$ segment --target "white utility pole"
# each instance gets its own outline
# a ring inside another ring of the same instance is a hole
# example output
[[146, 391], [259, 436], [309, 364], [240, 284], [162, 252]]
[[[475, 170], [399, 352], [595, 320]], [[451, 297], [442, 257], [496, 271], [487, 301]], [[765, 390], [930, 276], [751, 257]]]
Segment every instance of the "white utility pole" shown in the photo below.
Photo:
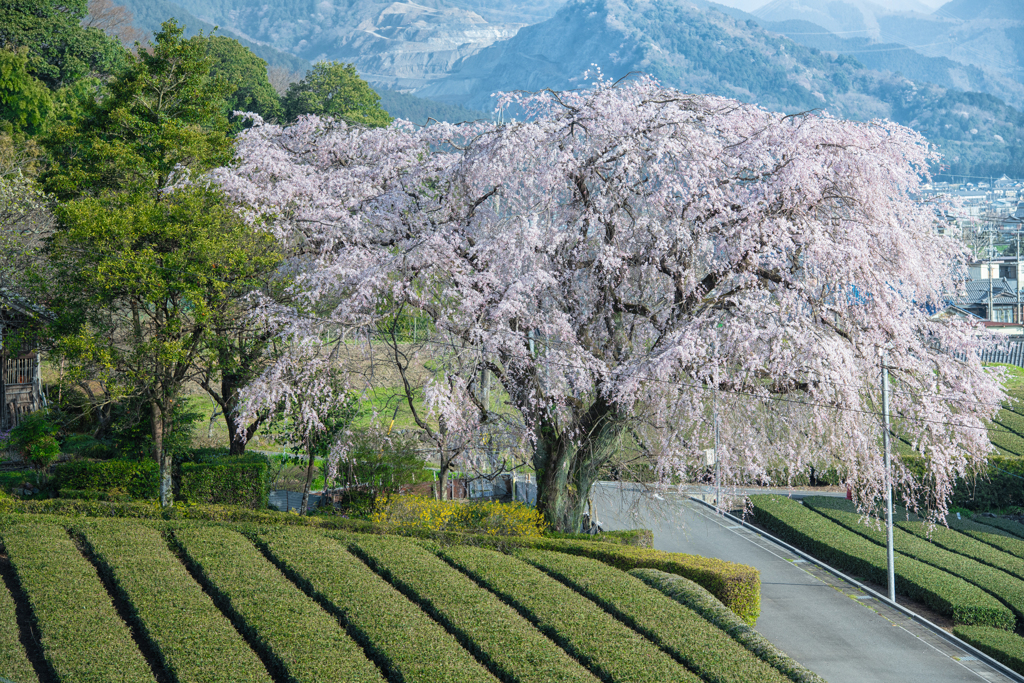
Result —
[[993, 321], [993, 295], [992, 254], [992, 233], [990, 228], [988, 234], [988, 273], [989, 293], [987, 318], [989, 321]]
[[887, 548], [887, 567], [888, 597], [891, 602], [895, 603], [894, 555], [893, 530], [893, 515], [891, 453], [889, 407], [889, 380], [887, 362], [887, 354], [882, 355], [882, 402], [884, 429], [883, 434], [885, 477], [886, 528]]
[[717, 379], [717, 368], [714, 374], [713, 410], [714, 444], [714, 453], [716, 469], [715, 480], [716, 478], [716, 510], [722, 511], [721, 467], [719, 453], [719, 421], [717, 407], [718, 384]]

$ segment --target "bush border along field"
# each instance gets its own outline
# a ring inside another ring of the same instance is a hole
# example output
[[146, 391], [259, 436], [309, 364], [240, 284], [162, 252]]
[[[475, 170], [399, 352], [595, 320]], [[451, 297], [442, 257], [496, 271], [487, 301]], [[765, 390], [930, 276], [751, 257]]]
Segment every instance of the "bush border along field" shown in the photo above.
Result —
[[954, 635], [987, 654], [1011, 669], [1019, 673], [1024, 673], [1024, 638], [1014, 633], [992, 627], [956, 625], [953, 630]]
[[365, 657], [361, 649], [338, 624], [334, 617], [325, 612], [287, 579], [263, 556], [247, 538], [232, 530], [213, 526], [175, 529], [174, 540], [179, 544], [193, 568], [214, 593], [219, 606], [247, 636], [250, 643], [261, 657], [272, 675], [297, 683], [329, 681], [384, 683], [377, 667]]
[[307, 592], [313, 595], [348, 625], [354, 638], [361, 643], [390, 678], [412, 683], [432, 683], [443, 680], [447, 683], [497, 683], [497, 679], [457, 642], [456, 638], [431, 619], [419, 608], [354, 556], [337, 540], [318, 533], [295, 529], [280, 529], [259, 535], [259, 541], [282, 569]]
[[1006, 552], [961, 531], [937, 525], [929, 529], [927, 523], [906, 520], [896, 523], [899, 528], [922, 539], [926, 539], [932, 543], [949, 551], [972, 559], [1000, 570], [1015, 577], [1019, 580], [1024, 580], [1024, 558]]
[[[755, 495], [750, 497], [755, 521], [787, 542], [831, 565], [884, 585], [887, 579], [885, 549], [860, 535], [846, 529], [795, 501], [779, 495]], [[1015, 624], [1013, 612], [993, 597], [979, 588], [932, 566], [901, 555], [896, 564], [897, 592], [924, 603], [939, 613], [952, 618], [957, 623], [972, 625], [985, 625], [1012, 630]]]
[[708, 683], [751, 683], [755, 681], [781, 683], [789, 679], [756, 656], [733, 639], [729, 635], [677, 601], [671, 599], [633, 576], [593, 559], [542, 550], [519, 550], [514, 555], [531, 564], [595, 603], [624, 623], [654, 642]]
[[[903, 557], [910, 557], [960, 578], [986, 591], [1007, 605], [1020, 619], [1024, 620], [1024, 582], [996, 568], [962, 555], [951, 552], [901, 529], [893, 529], [894, 546]], [[884, 549], [886, 542], [885, 531], [862, 523], [858, 514], [853, 511], [853, 503], [844, 499], [816, 496], [811, 496], [803, 499], [806, 506], [830, 520], [874, 543]]]
[[760, 658], [774, 667], [796, 683], [826, 683], [822, 678], [797, 662], [776, 647], [759, 633], [743, 621], [703, 587], [683, 577], [653, 569], [634, 569], [628, 573], [689, 608], [723, 631]]
[[[414, 541], [399, 538], [387, 539], [375, 536], [354, 535], [340, 538], [353, 552], [451, 632], [500, 679], [520, 683], [553, 683], [560, 682], [597, 683], [598, 679], [537, 630], [531, 623], [491, 593]], [[521, 656], [525, 650], [530, 656]]]
[[21, 632], [17, 615], [17, 604], [14, 596], [8, 589], [5, 581], [0, 580], [0, 675], [8, 678], [19, 683], [38, 683], [38, 679], [34, 668], [21, 641]]
[[108, 683], [115, 680], [124, 683], [154, 683], [155, 678], [124, 623], [119, 616], [94, 568], [79, 551], [63, 526], [55, 523], [38, 522], [29, 524], [13, 524], [0, 534], [18, 580], [27, 597], [40, 634], [46, 660], [60, 679], [82, 683]]
[[128, 604], [164, 665], [179, 683], [216, 683], [271, 682], [271, 677], [258, 657], [170, 550], [162, 533], [156, 529], [139, 523], [98, 520], [76, 526], [99, 564]]
[[666, 683], [673, 681], [697, 683], [699, 679], [665, 652], [614, 618], [592, 602], [543, 573], [518, 559], [489, 550], [467, 546], [455, 546], [440, 550], [441, 557], [493, 592], [537, 626], [544, 633], [604, 680], [628, 680], [633, 682]]

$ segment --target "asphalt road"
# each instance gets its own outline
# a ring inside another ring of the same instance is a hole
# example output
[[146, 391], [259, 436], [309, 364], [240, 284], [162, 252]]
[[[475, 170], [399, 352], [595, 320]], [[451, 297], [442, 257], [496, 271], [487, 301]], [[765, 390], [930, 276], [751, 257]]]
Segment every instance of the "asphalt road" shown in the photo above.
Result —
[[656, 549], [689, 553], [755, 566], [761, 573], [762, 609], [756, 628], [775, 645], [831, 683], [929, 683], [995, 681], [1009, 680], [936, 636], [892, 608], [864, 596], [856, 587], [830, 574], [682, 496], [667, 494], [660, 501], [611, 484], [597, 485], [593, 496], [596, 515], [607, 530], [642, 527], [653, 529]]

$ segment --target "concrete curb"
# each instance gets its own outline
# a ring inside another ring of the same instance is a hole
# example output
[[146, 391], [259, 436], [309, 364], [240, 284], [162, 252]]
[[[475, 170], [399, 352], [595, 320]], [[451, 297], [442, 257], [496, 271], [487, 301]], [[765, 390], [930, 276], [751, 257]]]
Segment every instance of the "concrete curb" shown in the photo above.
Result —
[[879, 593], [855, 580], [836, 569], [818, 560], [812, 556], [735, 516], [727, 512], [718, 510], [715, 506], [699, 498], [690, 496], [690, 500], [722, 515], [727, 519], [779, 546], [849, 583], [929, 630], [939, 637], [981, 661], [999, 673], [1018, 683], [1024, 683], [1024, 676], [1007, 667], [990, 656], [958, 638], [926, 619], [898, 604], [889, 601], [888, 596]]

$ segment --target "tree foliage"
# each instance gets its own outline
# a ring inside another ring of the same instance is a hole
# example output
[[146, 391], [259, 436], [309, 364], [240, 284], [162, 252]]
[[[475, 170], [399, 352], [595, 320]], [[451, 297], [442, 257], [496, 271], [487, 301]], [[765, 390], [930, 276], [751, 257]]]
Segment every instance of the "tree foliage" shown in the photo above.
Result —
[[49, 91], [43, 83], [28, 73], [28, 52], [25, 47], [20, 50], [0, 49], [0, 127], [7, 128], [7, 132], [34, 135], [42, 131], [52, 105]]
[[214, 78], [220, 77], [226, 82], [235, 86], [235, 91], [225, 98], [226, 113], [230, 115], [233, 111], [255, 112], [265, 119], [275, 120], [281, 117], [281, 107], [279, 98], [268, 78], [267, 63], [236, 40], [222, 36], [209, 36], [206, 41], [211, 63], [210, 75]]
[[359, 77], [354, 65], [334, 62], [317, 62], [300, 82], [291, 84], [282, 101], [286, 121], [294, 121], [301, 115], [308, 114], [339, 119], [349, 124], [370, 127], [386, 126], [392, 119], [380, 105], [380, 96]]
[[[925, 476], [916, 478], [896, 460], [896, 484], [914, 501], [924, 494], [935, 513], [943, 513], [954, 479], [982, 462], [990, 447], [983, 428], [1003, 397], [999, 382], [977, 359], [975, 330], [968, 322], [929, 318], [957, 288], [950, 265], [966, 258], [960, 245], [935, 233], [935, 212], [911, 198], [930, 159], [923, 138], [894, 123], [853, 123], [821, 115], [785, 116], [721, 98], [683, 94], [644, 79], [619, 88], [600, 83], [588, 92], [506, 96], [503, 101], [531, 114], [527, 122], [373, 130], [309, 119], [287, 129], [263, 124], [241, 134], [238, 165], [218, 173], [227, 192], [270, 217], [281, 240], [305, 245], [305, 259], [294, 286], [327, 310], [311, 320], [298, 309], [264, 308], [290, 339], [311, 339], [328, 329], [363, 329], [377, 318], [381, 301], [415, 309], [432, 318], [440, 346], [460, 355], [458, 374], [427, 385], [428, 405], [451, 426], [488, 419], [474, 390], [481, 370], [488, 369], [520, 414], [533, 446], [539, 506], [558, 529], [577, 529], [590, 487], [603, 465], [628, 440], [664, 479], [688, 476], [712, 442], [712, 404], [724, 418], [719, 458], [725, 482], [767, 481], [769, 466], [781, 461], [791, 470], [838, 468], [865, 505], [880, 494], [885, 479], [878, 439], [876, 379], [883, 350], [898, 384], [891, 400], [902, 430], [929, 458]], [[289, 392], [273, 367], [249, 389], [249, 410]]]

